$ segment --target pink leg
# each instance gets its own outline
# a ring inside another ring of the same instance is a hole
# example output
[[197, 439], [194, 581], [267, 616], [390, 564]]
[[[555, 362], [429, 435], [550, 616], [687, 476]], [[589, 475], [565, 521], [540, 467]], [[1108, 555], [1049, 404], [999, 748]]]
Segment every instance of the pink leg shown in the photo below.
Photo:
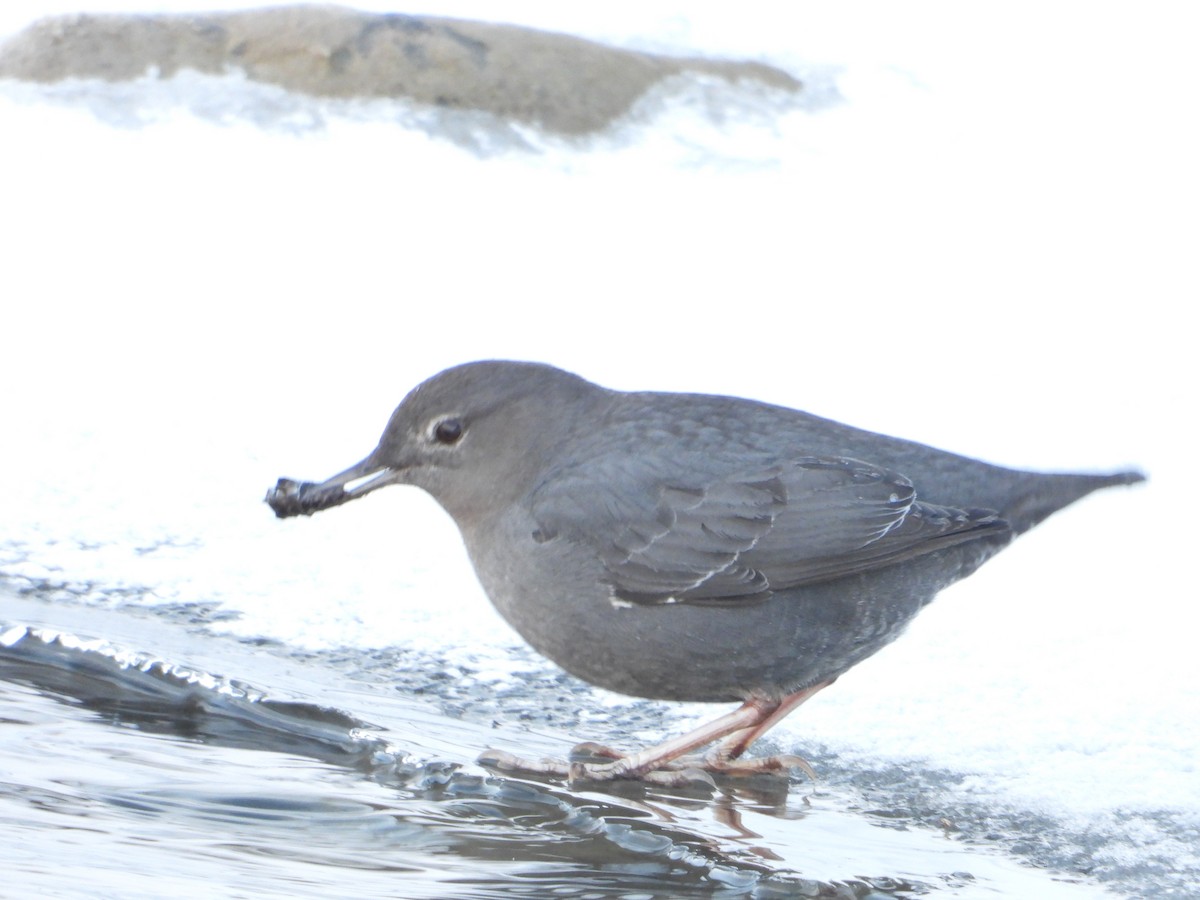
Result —
[[[832, 679], [776, 700], [759, 696], [751, 697], [736, 709], [683, 735], [647, 749], [615, 758], [611, 763], [577, 762], [568, 764], [557, 760], [525, 760], [502, 751], [490, 750], [481, 756], [480, 763], [499, 769], [569, 777], [569, 781], [603, 781], [625, 778], [639, 779], [667, 786], [682, 786], [696, 781], [683, 768], [738, 774], [785, 771], [790, 768], [800, 768], [815, 779], [812, 769], [801, 757], [789, 755], [749, 760], [738, 759], [753, 742], [811, 696], [832, 683]], [[613, 750], [593, 745], [580, 745], [598, 756], [618, 756]], [[703, 758], [685, 757], [688, 752], [719, 741]]]
[[585, 766], [587, 776], [598, 780], [638, 776], [662, 767], [690, 751], [731, 735], [754, 729], [771, 717], [780, 704], [776, 701], [755, 697], [746, 701], [741, 707], [683, 735], [647, 749], [630, 754], [611, 763]]
[[832, 684], [835, 678], [806, 688], [787, 696], [760, 722], [750, 727], [739, 730], [727, 735], [709, 755], [725, 761], [737, 759], [748, 749], [750, 745], [806, 701], [824, 688]]

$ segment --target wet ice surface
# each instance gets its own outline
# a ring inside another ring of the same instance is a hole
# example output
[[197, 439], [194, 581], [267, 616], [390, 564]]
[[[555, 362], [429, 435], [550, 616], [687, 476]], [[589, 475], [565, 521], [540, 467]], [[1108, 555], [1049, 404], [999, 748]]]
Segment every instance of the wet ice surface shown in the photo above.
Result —
[[[196, 890], [253, 892], [257, 896], [446, 896], [714, 896], [905, 897], [935, 889], [943, 896], [970, 898], [1005, 893], [1070, 898], [1098, 895], [1078, 876], [1055, 879], [990, 853], [946, 823], [943, 830], [916, 826], [911, 816], [863, 807], [866, 794], [844, 785], [761, 785], [762, 790], [727, 788], [711, 799], [635, 789], [603, 794], [566, 791], [559, 786], [491, 775], [467, 761], [482, 742], [514, 743], [539, 755], [560, 752], [565, 736], [541, 726], [561, 718], [543, 703], [564, 698], [564, 684], [535, 681], [505, 698], [504, 711], [533, 725], [520, 728], [447, 715], [451, 708], [349, 677], [345, 660], [308, 658], [299, 672], [289, 654], [208, 638], [181, 643], [243, 665], [259, 677], [321, 699], [277, 698], [253, 685], [113, 644], [41, 627], [7, 625], [0, 635], [0, 689], [6, 721], [0, 753], [9, 774], [0, 805], [9, 838], [8, 873], [28, 890], [47, 889], [59, 896], [196, 894]], [[159, 636], [180, 646], [180, 633], [143, 619], [93, 611], [82, 617], [107, 632]], [[5, 596], [7, 610], [32, 619], [63, 614], [38, 603]]]
[[[826, 72], [843, 100], [797, 108], [696, 83], [647, 99], [636, 120], [584, 144], [398, 106], [318, 103], [236, 77], [0, 87], [4, 325], [5, 428], [0, 443], [0, 620], [7, 624], [0, 737], [4, 832], [16, 860], [8, 883], [61, 896], [338, 893], [490, 896], [590, 889], [603, 895], [741, 893], [879, 877], [882, 893], [909, 882], [941, 895], [1194, 897], [1200, 878], [1200, 686], [1195, 659], [1191, 436], [1193, 228], [1176, 210], [1195, 208], [1195, 136], [1187, 124], [1197, 57], [1169, 15], [1007, 9], [1003, 19], [876, 9], [878, 29], [864, 31], [859, 14], [801, 13], [641, 4], [636, 22], [592, 10], [579, 32], [645, 47], [761, 56], [794, 72]], [[303, 521], [278, 522], [260, 499], [279, 476], [321, 480], [366, 455], [401, 395], [440, 367], [487, 356], [546, 360], [613, 387], [713, 391], [754, 396], [1019, 467], [1148, 470], [1144, 489], [1102, 493], [1048, 521], [924, 612], [905, 636], [805, 706], [757, 750], [806, 754], [822, 782], [795, 782], [786, 797], [622, 798], [486, 778], [470, 761], [486, 747], [559, 755], [583, 738], [636, 746], [679, 731], [716, 710], [622, 699], [579, 685], [527, 651], [482, 598], [450, 522], [423, 496], [395, 489]], [[90, 665], [93, 638], [124, 660], [156, 660], [202, 676], [179, 697], [153, 672]], [[342, 711], [308, 720], [241, 695]], [[66, 635], [40, 653], [26, 625]], [[347, 740], [353, 721], [375, 728]]]

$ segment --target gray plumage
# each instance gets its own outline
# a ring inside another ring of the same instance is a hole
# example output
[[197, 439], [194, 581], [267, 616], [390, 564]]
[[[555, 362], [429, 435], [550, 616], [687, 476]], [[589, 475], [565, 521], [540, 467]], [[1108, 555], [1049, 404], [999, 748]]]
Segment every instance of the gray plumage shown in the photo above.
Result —
[[376, 450], [365, 461], [320, 485], [282, 480], [267, 498], [278, 515], [310, 514], [394, 482], [416, 485], [430, 492], [457, 522], [483, 588], [504, 617], [541, 653], [592, 684], [638, 696], [687, 701], [720, 701], [783, 696], [836, 677], [892, 640], [942, 588], [968, 575], [1011, 540], [1062, 507], [1098, 488], [1143, 480], [1136, 472], [1107, 475], [1047, 474], [1015, 471], [788, 409], [742, 399], [705, 395], [610, 391], [547, 365], [482, 361], [444, 371], [413, 390], [395, 411]]

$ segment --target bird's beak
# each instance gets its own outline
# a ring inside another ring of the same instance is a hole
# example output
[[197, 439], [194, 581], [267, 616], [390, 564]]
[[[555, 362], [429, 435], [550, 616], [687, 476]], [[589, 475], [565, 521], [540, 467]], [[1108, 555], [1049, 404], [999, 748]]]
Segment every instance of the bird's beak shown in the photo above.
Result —
[[336, 506], [365, 495], [376, 489], [401, 480], [404, 471], [378, 463], [373, 454], [360, 462], [320, 483], [302, 482], [281, 478], [273, 488], [268, 491], [265, 500], [279, 518], [307, 515]]

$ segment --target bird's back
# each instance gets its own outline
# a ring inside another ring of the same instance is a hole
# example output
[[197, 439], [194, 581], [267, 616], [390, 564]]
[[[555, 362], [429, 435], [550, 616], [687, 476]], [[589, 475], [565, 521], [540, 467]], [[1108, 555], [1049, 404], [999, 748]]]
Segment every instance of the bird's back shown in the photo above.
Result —
[[659, 439], [668, 444], [687, 445], [699, 453], [711, 453], [719, 466], [724, 458], [786, 459], [801, 456], [838, 457], [859, 460], [893, 471], [911, 480], [921, 502], [962, 509], [978, 508], [996, 510], [1010, 525], [1015, 535], [1028, 530], [1058, 510], [1096, 490], [1143, 481], [1145, 476], [1131, 470], [1109, 474], [1047, 473], [1009, 469], [912, 441], [883, 435], [796, 410], [743, 399], [719, 396], [646, 393], [617, 394], [614, 417], [627, 420], [638, 441]]

